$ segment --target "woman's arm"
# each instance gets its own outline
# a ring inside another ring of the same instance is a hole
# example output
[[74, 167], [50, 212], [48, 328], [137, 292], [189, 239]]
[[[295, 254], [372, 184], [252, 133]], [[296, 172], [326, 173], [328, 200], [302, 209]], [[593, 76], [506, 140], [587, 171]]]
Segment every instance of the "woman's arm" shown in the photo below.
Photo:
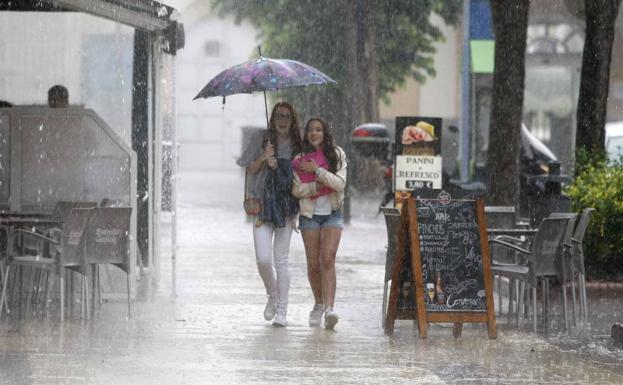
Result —
[[329, 187], [335, 191], [343, 191], [345, 187], [347, 175], [347, 171], [346, 156], [344, 152], [340, 147], [336, 147], [339, 159], [339, 167], [334, 174], [323, 168], [318, 168], [316, 172], [317, 176], [317, 181]]
[[305, 198], [313, 196], [317, 194], [316, 186], [316, 182], [312, 182], [306, 183], [301, 182], [300, 178], [296, 172], [294, 172], [294, 176], [292, 188], [292, 195], [297, 198], [302, 199], [300, 198]]
[[[264, 148], [264, 149], [260, 156], [252, 162], [247, 166], [246, 171], [247, 175], [253, 175], [259, 172], [262, 168], [265, 162], [268, 163], [271, 168], [275, 168], [274, 165], [270, 164], [274, 157], [274, 147], [269, 141]], [[276, 163], [276, 159], [272, 162], [272, 163]]]

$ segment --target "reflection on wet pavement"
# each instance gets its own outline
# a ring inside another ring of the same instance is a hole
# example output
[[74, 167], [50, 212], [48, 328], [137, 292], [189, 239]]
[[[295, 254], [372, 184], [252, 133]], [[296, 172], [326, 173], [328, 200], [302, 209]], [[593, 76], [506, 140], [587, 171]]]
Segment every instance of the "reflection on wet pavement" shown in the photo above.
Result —
[[620, 295], [608, 299], [602, 294], [591, 292], [591, 309], [596, 323], [590, 329], [579, 327], [566, 334], [556, 332], [560, 317], [552, 315], [552, 333], [549, 337], [529, 332], [530, 326], [506, 327], [504, 318], [498, 321], [498, 340], [489, 340], [484, 327], [467, 325], [461, 339], [453, 339], [450, 325], [430, 325], [428, 339], [420, 339], [412, 321], [397, 321], [394, 334], [390, 339], [382, 334], [380, 314], [383, 288], [385, 231], [382, 218], [374, 216], [374, 208], [360, 213], [346, 229], [338, 257], [337, 309], [341, 315], [335, 332], [307, 326], [307, 319], [313, 298], [307, 284], [305, 258], [300, 235], [294, 234], [291, 253], [292, 286], [287, 328], [274, 328], [262, 318], [265, 297], [255, 267], [250, 226], [239, 209], [209, 208], [179, 209], [178, 298], [170, 299], [169, 221], [164, 219], [161, 271], [159, 276], [145, 276], [141, 279], [133, 319], [128, 321], [123, 296], [103, 304], [94, 320], [81, 321], [76, 313], [61, 325], [55, 313], [47, 320], [19, 320], [13, 316], [0, 320], [0, 384], [374, 384], [385, 383], [410, 384], [623, 384], [623, 352], [608, 345], [609, 328], [601, 330], [612, 318], [612, 311], [620, 302]]

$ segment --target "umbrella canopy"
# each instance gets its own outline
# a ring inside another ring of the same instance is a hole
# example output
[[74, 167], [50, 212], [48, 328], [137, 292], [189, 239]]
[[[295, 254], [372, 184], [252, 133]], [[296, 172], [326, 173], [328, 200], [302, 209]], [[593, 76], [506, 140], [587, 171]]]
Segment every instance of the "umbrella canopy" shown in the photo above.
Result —
[[546, 164], [551, 161], [556, 161], [557, 158], [548, 147], [530, 132], [523, 122], [521, 128], [521, 133], [522, 149], [527, 159], [542, 162]]
[[251, 93], [259, 91], [271, 91], [300, 86], [334, 83], [336, 82], [325, 74], [313, 67], [295, 60], [283, 59], [260, 58], [246, 62], [229, 68], [216, 75], [197, 95], [194, 99], [220, 96], [224, 97], [235, 94], [246, 93]]

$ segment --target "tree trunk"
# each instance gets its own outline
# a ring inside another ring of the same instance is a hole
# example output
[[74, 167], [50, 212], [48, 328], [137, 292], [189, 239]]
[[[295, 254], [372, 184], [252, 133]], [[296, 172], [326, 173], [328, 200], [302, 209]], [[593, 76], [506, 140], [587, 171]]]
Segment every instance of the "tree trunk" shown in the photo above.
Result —
[[586, 20], [586, 34], [583, 52], [580, 90], [577, 111], [576, 152], [582, 149], [601, 153], [605, 150], [604, 145], [607, 102], [609, 87], [610, 64], [614, 37], [615, 23], [621, 0], [585, 0]]
[[357, 33], [358, 45], [358, 59], [360, 75], [362, 80], [363, 98], [363, 115], [365, 122], [379, 122], [378, 97], [377, 98], [378, 82], [378, 60], [376, 46], [376, 14], [375, 3], [367, 0], [358, 0], [357, 7], [358, 20], [362, 20], [358, 25]]
[[357, 5], [355, 0], [349, 0], [344, 3], [345, 11], [344, 27], [346, 48], [346, 59], [349, 83], [348, 88], [348, 100], [350, 103], [350, 108], [352, 120], [352, 125], [351, 129], [363, 122], [363, 99], [362, 97], [364, 88], [362, 87], [363, 83], [359, 67], [358, 58], [357, 13]]
[[489, 204], [494, 205], [517, 206], [519, 199], [519, 176], [520, 130], [522, 119], [523, 98], [525, 75], [525, 56], [527, 33], [529, 0], [498, 0], [490, 2], [495, 36], [495, 63], [493, 83], [488, 159], [489, 181], [488, 186], [489, 198]]

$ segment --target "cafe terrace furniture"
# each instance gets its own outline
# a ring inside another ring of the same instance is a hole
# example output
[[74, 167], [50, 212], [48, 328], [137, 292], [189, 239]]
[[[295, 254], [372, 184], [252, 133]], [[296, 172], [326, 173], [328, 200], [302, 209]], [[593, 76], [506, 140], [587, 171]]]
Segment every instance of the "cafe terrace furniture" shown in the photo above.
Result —
[[[54, 206], [52, 213], [14, 212], [6, 213], [13, 217], [22, 218], [22, 222], [16, 221], [11, 222], [12, 226], [2, 225], [7, 235], [5, 239], [9, 238], [9, 233], [16, 228], [23, 228], [27, 227], [30, 231], [39, 233], [53, 239], [53, 235], [58, 235], [72, 208], [93, 208], [97, 206], [97, 202], [81, 201], [58, 201]], [[17, 247], [22, 255], [28, 254], [33, 255], [46, 254], [46, 250], [39, 250], [42, 246], [40, 239], [18, 235], [14, 243], [13, 247]], [[71, 274], [69, 280], [65, 280], [70, 294], [69, 299], [70, 303], [73, 304], [73, 275], [74, 269], [70, 269]], [[29, 219], [33, 219], [32, 223]]]
[[[515, 206], [485, 206], [486, 223], [488, 228], [505, 229], [510, 229], [515, 228], [516, 215]], [[490, 251], [491, 255], [495, 255], [497, 259], [492, 261], [492, 264], [499, 263], [516, 263], [513, 251], [492, 244]], [[501, 277], [497, 275], [498, 299], [499, 316], [502, 314], [502, 294], [500, 289], [501, 285]], [[498, 235], [495, 237], [507, 237], [504, 235]], [[509, 312], [511, 308], [509, 299]]]
[[578, 287], [579, 286], [580, 311], [583, 321], [587, 322], [587, 301], [585, 275], [585, 270], [583, 248], [583, 240], [591, 218], [595, 208], [585, 208], [582, 212], [569, 246], [572, 260], [571, 268], [573, 269], [572, 276], [575, 281], [577, 272]]
[[[59, 201], [55, 204], [52, 217], [57, 219], [59, 222], [59, 226], [46, 229], [39, 229], [45, 234], [50, 235], [61, 231], [63, 224], [73, 208], [87, 208], [91, 209], [97, 207], [97, 202], [87, 201]], [[69, 302], [73, 307], [74, 299], [73, 301], [74, 287], [74, 272], [77, 272], [75, 268], [69, 268], [69, 279], [64, 280], [67, 286], [66, 291], [69, 291]], [[81, 274], [80, 278], [84, 281], [84, 274]], [[81, 300], [81, 308], [86, 301]], [[85, 289], [81, 289], [81, 293], [83, 293]]]
[[[83, 259], [81, 240], [82, 234], [92, 209], [72, 209], [70, 213], [66, 218], [61, 231], [49, 237], [36, 232], [24, 229], [16, 229], [11, 232], [11, 237], [8, 241], [8, 254], [6, 270], [4, 276], [0, 303], [4, 303], [7, 293], [7, 284], [11, 267], [20, 268], [28, 267], [52, 273], [59, 277], [60, 299], [60, 321], [64, 322], [65, 287], [64, 283], [66, 267], [72, 267], [77, 268], [81, 266]], [[40, 249], [38, 255], [23, 255], [13, 247], [16, 236], [30, 237], [41, 240], [47, 246]], [[51, 281], [49, 279], [46, 291], [44, 310], [46, 314], [49, 301]], [[13, 225], [17, 222], [7, 222]], [[33, 286], [28, 290], [34, 290]]]
[[[571, 241], [574, 231], [576, 223], [577, 215], [576, 213], [564, 213], [556, 212], [550, 214], [549, 218], [567, 218], [568, 220], [567, 226], [564, 233], [563, 244], [559, 255], [556, 260], [556, 264], [558, 271], [557, 278], [562, 290], [563, 302], [564, 324], [563, 326], [565, 331], [568, 330], [568, 325], [567, 310], [568, 306], [566, 285], [575, 283], [573, 279], [574, 271], [570, 255]], [[575, 289], [572, 287], [572, 312], [574, 327], [576, 324], [576, 300]]]
[[83, 234], [84, 256], [83, 262], [83, 271], [88, 271], [89, 267], [93, 272], [92, 309], [94, 313], [95, 303], [96, 285], [98, 276], [95, 272], [96, 266], [103, 264], [112, 264], [124, 271], [126, 275], [128, 299], [128, 316], [131, 317], [131, 297], [130, 260], [130, 225], [132, 208], [128, 207], [99, 207], [92, 210]]
[[[2, 250], [0, 253], [0, 285], [3, 285], [6, 261], [9, 254], [9, 246], [14, 249], [14, 244], [10, 244], [13, 239], [12, 233], [14, 229], [27, 227], [32, 228], [36, 226], [58, 226], [58, 220], [51, 217], [49, 213], [37, 212], [19, 212], [7, 210], [0, 210], [0, 230], [2, 233]], [[7, 314], [10, 313], [8, 302], [8, 298], [5, 297], [3, 302], [0, 302], [0, 314], [4, 305]], [[20, 245], [20, 251], [23, 251], [22, 245]]]
[[[510, 243], [495, 239], [490, 239], [488, 243], [502, 246], [515, 250], [522, 259], [518, 264], [493, 265], [491, 269], [494, 275], [499, 275], [511, 279], [516, 279], [529, 285], [532, 290], [533, 330], [537, 332], [537, 285], [540, 280], [543, 284], [544, 299], [546, 299], [548, 288], [548, 278], [557, 274], [555, 259], [560, 253], [565, 230], [568, 222], [567, 218], [545, 218], [541, 224], [528, 249]], [[547, 308], [544, 300], [543, 313], [547, 319]], [[521, 295], [518, 302], [522, 301]]]

